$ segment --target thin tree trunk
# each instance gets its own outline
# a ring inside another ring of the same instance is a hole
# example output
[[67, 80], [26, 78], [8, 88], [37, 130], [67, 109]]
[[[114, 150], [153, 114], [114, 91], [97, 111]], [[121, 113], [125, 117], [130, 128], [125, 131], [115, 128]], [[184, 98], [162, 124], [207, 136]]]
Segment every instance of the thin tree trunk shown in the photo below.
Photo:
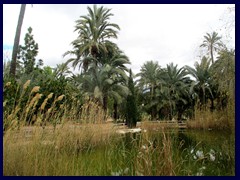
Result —
[[214, 105], [214, 100], [215, 99], [211, 98], [211, 112], [213, 112], [215, 108]]
[[203, 94], [203, 106], [205, 112], [206, 109], [206, 101], [205, 92], [205, 88], [204, 87], [202, 88]]
[[211, 56], [212, 65], [214, 63], [213, 54], [213, 49], [212, 45], [210, 50]]
[[26, 4], [22, 4], [21, 7], [19, 16], [18, 21], [16, 32], [14, 40], [14, 43], [12, 55], [12, 59], [10, 69], [10, 76], [12, 76], [15, 80], [16, 74], [16, 67], [17, 61], [16, 63], [17, 57], [18, 49], [20, 38], [21, 33], [21, 29], [22, 25], [25, 12]]

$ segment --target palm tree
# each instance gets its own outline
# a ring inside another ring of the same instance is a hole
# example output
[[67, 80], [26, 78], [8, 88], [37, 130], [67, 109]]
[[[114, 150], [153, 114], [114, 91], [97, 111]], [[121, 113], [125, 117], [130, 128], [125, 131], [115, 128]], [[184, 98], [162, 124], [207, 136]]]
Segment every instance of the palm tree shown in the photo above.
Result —
[[81, 16], [79, 20], [76, 21], [75, 31], [78, 31], [79, 35], [77, 39], [72, 42], [74, 49], [73, 51], [69, 51], [64, 54], [65, 57], [68, 54], [73, 54], [77, 57], [69, 60], [68, 63], [73, 61], [73, 66], [76, 67], [76, 65], [83, 66], [85, 72], [87, 70], [90, 63], [95, 61], [95, 64], [99, 63], [101, 57], [103, 53], [108, 53], [109, 49], [113, 49], [113, 47], [116, 47], [116, 44], [108, 40], [114, 37], [116, 40], [118, 31], [121, 28], [116, 24], [109, 22], [110, 17], [114, 15], [110, 13], [111, 9], [107, 9], [102, 6], [99, 9], [95, 4], [92, 9], [88, 6], [88, 16]]
[[162, 84], [163, 84], [163, 88], [166, 90], [167, 94], [167, 98], [169, 103], [170, 111], [170, 119], [172, 119], [173, 113], [174, 108], [175, 110], [176, 104], [176, 103], [182, 101], [183, 103], [187, 103], [186, 100], [181, 97], [181, 95], [185, 94], [187, 87], [186, 82], [189, 78], [186, 77], [187, 74], [184, 68], [182, 68], [178, 69], [177, 66], [172, 63], [171, 63], [169, 64], [168, 64], [166, 69], [164, 69], [162, 74], [161, 77], [163, 81]]
[[93, 63], [89, 64], [89, 70], [86, 72], [82, 74], [82, 78], [81, 81], [83, 91], [85, 91], [87, 95], [95, 99], [102, 105], [105, 112], [107, 111], [108, 99], [109, 97], [114, 99], [115, 111], [117, 110], [117, 105], [121, 103], [123, 99], [122, 98], [127, 96], [128, 92], [127, 84], [128, 78], [127, 74], [128, 70], [126, 66], [126, 64], [130, 64], [130, 62], [128, 58], [123, 52], [119, 50], [118, 54], [113, 55], [112, 57], [108, 57], [104, 56], [105, 60], [104, 59], [104, 64], [100, 67], [95, 68], [95, 63]]
[[120, 75], [119, 70], [119, 69], [106, 64], [101, 68], [90, 68], [89, 72], [82, 74], [83, 78], [83, 85], [85, 93], [87, 96], [91, 97], [97, 101], [103, 108], [106, 115], [108, 99], [110, 97], [114, 99], [118, 104], [122, 102], [122, 97], [126, 97], [128, 94], [128, 89], [124, 82], [124, 76], [118, 76], [125, 73], [123, 71]]
[[18, 21], [16, 32], [14, 40], [14, 43], [12, 55], [12, 59], [10, 69], [10, 76], [11, 76], [15, 79], [16, 74], [17, 58], [18, 49], [20, 38], [21, 33], [21, 29], [24, 17], [25, 12], [26, 4], [22, 4], [21, 7], [19, 16]]
[[[155, 92], [157, 85], [158, 81], [158, 77], [161, 70], [160, 67], [157, 62], [150, 61], [146, 61], [148, 62], [144, 63], [140, 70], [140, 74], [139, 72], [136, 76], [141, 78], [138, 81], [138, 85], [142, 91], [143, 93], [150, 92], [150, 102], [148, 102], [150, 106], [151, 102], [153, 101], [155, 97], [156, 91]], [[153, 119], [156, 115], [156, 107], [151, 107], [152, 110], [152, 117]]]
[[201, 60], [201, 63], [196, 62], [194, 66], [196, 67], [194, 68], [193, 68], [189, 66], [185, 66], [186, 69], [188, 73], [194, 77], [196, 82], [194, 83], [192, 87], [196, 89], [195, 90], [198, 94], [199, 98], [200, 96], [201, 105], [205, 105], [204, 106], [205, 109], [206, 101], [206, 89], [210, 94], [212, 97], [212, 92], [210, 86], [211, 79], [210, 68], [210, 60], [204, 56]]
[[63, 64], [57, 64], [57, 66], [58, 67], [54, 68], [54, 72], [53, 72], [55, 77], [57, 78], [60, 77], [64, 76], [64, 77], [70, 74], [72, 74], [72, 72], [71, 72], [69, 67], [68, 67], [66, 63], [61, 63]]
[[212, 64], [214, 63], [214, 59], [213, 54], [214, 51], [219, 51], [222, 46], [223, 48], [223, 45], [221, 41], [220, 42], [221, 38], [221, 37], [217, 35], [219, 34], [214, 31], [212, 34], [206, 33], [206, 36], [205, 34], [203, 44], [200, 45], [200, 47], [207, 47], [209, 53], [210, 53]]

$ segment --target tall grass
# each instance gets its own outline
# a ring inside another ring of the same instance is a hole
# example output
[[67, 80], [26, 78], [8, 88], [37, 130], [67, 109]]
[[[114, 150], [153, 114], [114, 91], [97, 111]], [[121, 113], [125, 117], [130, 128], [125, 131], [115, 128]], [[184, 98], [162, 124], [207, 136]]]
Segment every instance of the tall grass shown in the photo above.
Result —
[[4, 175], [86, 175], [84, 171], [80, 169], [84, 169], [88, 166], [87, 163], [92, 164], [84, 159], [84, 154], [92, 154], [94, 150], [105, 146], [112, 141], [110, 139], [113, 128], [111, 124], [98, 125], [96, 129], [96, 125], [75, 126], [66, 124], [63, 126], [58, 126], [54, 131], [52, 126], [44, 129], [38, 127], [26, 128], [22, 128], [17, 131], [12, 130], [7, 132], [4, 137], [3, 148], [4, 146]]
[[63, 126], [57, 126], [54, 132], [52, 127], [43, 129], [38, 127], [26, 128], [22, 128], [18, 131], [11, 130], [5, 134], [3, 143], [4, 149], [4, 167], [3, 169], [4, 175], [146, 175], [175, 175], [174, 169], [175, 165], [172, 156], [172, 144], [169, 136], [162, 132], [162, 139], [155, 139], [146, 132], [140, 136], [135, 134], [131, 134], [120, 136], [115, 133], [113, 124], [90, 124], [78, 127], [67, 124]]
[[212, 112], [209, 110], [204, 110], [196, 109], [195, 112], [195, 116], [193, 120], [191, 120], [187, 121], [187, 124], [188, 128], [199, 129], [206, 129], [225, 130], [230, 130], [234, 132], [235, 130], [235, 113], [234, 106], [231, 106], [231, 105], [225, 109], [218, 111], [217, 110]]

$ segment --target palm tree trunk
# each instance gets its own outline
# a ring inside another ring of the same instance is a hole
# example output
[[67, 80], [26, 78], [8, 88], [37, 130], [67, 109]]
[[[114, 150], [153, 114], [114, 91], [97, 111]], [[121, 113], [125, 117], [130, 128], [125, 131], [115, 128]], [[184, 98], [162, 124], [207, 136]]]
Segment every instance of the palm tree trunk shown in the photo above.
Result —
[[205, 88], [203, 88], [203, 102], [204, 112], [206, 109], [206, 101], [205, 92]]
[[26, 4], [22, 4], [21, 7], [19, 16], [18, 21], [15, 37], [14, 42], [13, 50], [12, 55], [12, 59], [10, 69], [10, 76], [12, 76], [15, 80], [16, 74], [16, 68], [17, 60], [16, 62], [17, 57], [19, 42], [20, 41], [21, 29], [22, 25], [25, 12]]
[[215, 109], [214, 104], [214, 98], [211, 98], [211, 109], [210, 107], [211, 111], [212, 113], [214, 109]]
[[214, 63], [213, 54], [213, 49], [212, 45], [210, 50], [211, 56], [212, 65]]
[[[152, 84], [151, 87], [151, 102], [153, 102], [155, 97], [155, 84]], [[157, 111], [156, 113], [157, 109], [156, 111], [156, 106], [152, 106], [151, 115], [153, 121], [156, 117]]]

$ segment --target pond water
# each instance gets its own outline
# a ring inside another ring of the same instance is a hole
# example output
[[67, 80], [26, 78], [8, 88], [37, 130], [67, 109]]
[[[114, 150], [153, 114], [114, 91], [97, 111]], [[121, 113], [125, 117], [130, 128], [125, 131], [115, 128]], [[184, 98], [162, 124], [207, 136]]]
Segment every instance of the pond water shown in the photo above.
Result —
[[189, 168], [196, 175], [235, 175], [235, 139], [234, 135], [228, 132], [216, 131], [199, 131], [194, 130], [188, 131], [178, 133], [178, 142], [183, 142], [182, 147], [178, 150], [183, 152], [185, 149], [185, 153], [182, 154], [182, 158], [190, 162], [192, 162]]
[[[212, 176], [235, 176], [235, 136], [233, 133], [222, 131], [183, 130], [168, 130], [165, 132], [151, 132], [145, 133], [127, 134], [121, 138], [125, 139], [123, 144], [122, 141], [118, 147], [119, 154], [125, 154], [121, 151], [127, 152], [128, 156], [126, 164], [132, 161], [143, 163], [139, 167], [143, 167], [141, 175], [173, 175]], [[159, 166], [163, 167], [163, 171], [172, 171], [168, 173], [164, 172], [158, 173]], [[145, 168], [150, 168], [147, 173]], [[143, 153], [141, 155], [139, 161], [139, 153]], [[149, 161], [152, 166], [148, 166]], [[129, 167], [125, 167], [125, 169]]]

